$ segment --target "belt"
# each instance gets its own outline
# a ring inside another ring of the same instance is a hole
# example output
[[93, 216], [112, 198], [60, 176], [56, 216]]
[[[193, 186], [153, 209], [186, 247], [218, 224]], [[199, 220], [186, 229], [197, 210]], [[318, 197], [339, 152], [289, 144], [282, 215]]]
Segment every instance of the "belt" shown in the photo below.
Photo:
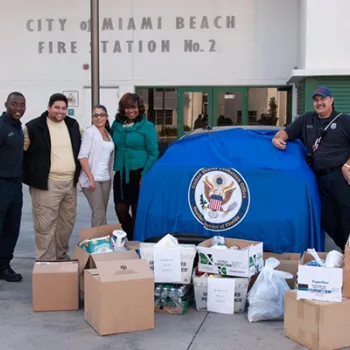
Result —
[[326, 169], [322, 169], [322, 170], [315, 171], [316, 176], [323, 176], [333, 172], [341, 169], [343, 165], [340, 165]]

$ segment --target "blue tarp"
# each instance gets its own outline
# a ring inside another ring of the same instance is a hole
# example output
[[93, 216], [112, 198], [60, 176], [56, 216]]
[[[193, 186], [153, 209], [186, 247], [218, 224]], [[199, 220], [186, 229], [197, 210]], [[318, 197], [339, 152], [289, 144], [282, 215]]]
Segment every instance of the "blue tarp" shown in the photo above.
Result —
[[305, 148], [298, 142], [289, 142], [285, 151], [276, 150], [271, 143], [274, 131], [247, 130], [236, 128], [205, 134], [188, 136], [172, 144], [164, 155], [145, 176], [142, 183], [138, 207], [135, 235], [135, 239], [140, 241], [167, 233], [191, 233], [211, 237], [216, 235], [264, 242], [264, 250], [277, 253], [290, 252], [302, 252], [309, 248], [314, 248], [318, 251], [324, 251], [325, 239], [320, 226], [320, 204], [316, 180], [314, 175], [305, 161]]

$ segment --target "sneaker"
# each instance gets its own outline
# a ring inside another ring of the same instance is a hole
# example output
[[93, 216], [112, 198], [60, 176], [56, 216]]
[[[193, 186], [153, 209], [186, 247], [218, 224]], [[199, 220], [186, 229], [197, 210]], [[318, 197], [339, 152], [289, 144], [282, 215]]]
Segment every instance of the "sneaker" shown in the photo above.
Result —
[[17, 274], [11, 267], [9, 267], [6, 269], [0, 270], [0, 280], [4, 280], [8, 282], [19, 282], [23, 279], [22, 278], [21, 274]]

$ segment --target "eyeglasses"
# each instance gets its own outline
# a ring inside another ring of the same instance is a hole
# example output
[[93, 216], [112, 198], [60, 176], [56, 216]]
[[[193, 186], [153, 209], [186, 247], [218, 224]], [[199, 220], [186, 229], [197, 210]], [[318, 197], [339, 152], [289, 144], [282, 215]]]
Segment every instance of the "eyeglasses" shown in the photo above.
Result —
[[105, 113], [102, 113], [98, 114], [93, 114], [92, 117], [95, 118], [101, 117], [105, 117], [108, 115]]

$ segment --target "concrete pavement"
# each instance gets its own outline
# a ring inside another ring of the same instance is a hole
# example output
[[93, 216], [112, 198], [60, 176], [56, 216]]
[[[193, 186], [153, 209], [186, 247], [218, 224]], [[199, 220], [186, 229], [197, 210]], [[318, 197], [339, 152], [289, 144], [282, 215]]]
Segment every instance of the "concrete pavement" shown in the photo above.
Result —
[[[180, 316], [161, 314], [156, 314], [156, 328], [151, 331], [100, 337], [84, 320], [83, 310], [68, 312], [58, 312], [36, 313], [32, 312], [31, 297], [31, 275], [33, 263], [34, 240], [30, 198], [27, 188], [24, 188], [24, 204], [21, 234], [15, 254], [15, 258], [12, 265], [15, 270], [23, 274], [24, 280], [20, 283], [7, 283], [0, 280], [0, 350], [7, 350], [39, 350], [43, 349], [60, 350], [82, 349], [87, 350], [119, 349], [128, 350], [151, 350], [158, 349], [177, 350], [188, 349], [192, 350], [247, 349], [274, 349], [295, 350], [304, 348], [283, 336], [283, 322], [271, 322], [249, 323], [247, 319], [247, 314], [237, 314], [230, 316], [201, 312], [191, 309], [184, 315]], [[72, 239], [72, 245], [76, 243], [80, 228], [90, 225], [90, 211], [84, 196], [79, 192], [79, 205], [78, 216]], [[112, 202], [108, 215], [109, 223], [116, 222]]]

